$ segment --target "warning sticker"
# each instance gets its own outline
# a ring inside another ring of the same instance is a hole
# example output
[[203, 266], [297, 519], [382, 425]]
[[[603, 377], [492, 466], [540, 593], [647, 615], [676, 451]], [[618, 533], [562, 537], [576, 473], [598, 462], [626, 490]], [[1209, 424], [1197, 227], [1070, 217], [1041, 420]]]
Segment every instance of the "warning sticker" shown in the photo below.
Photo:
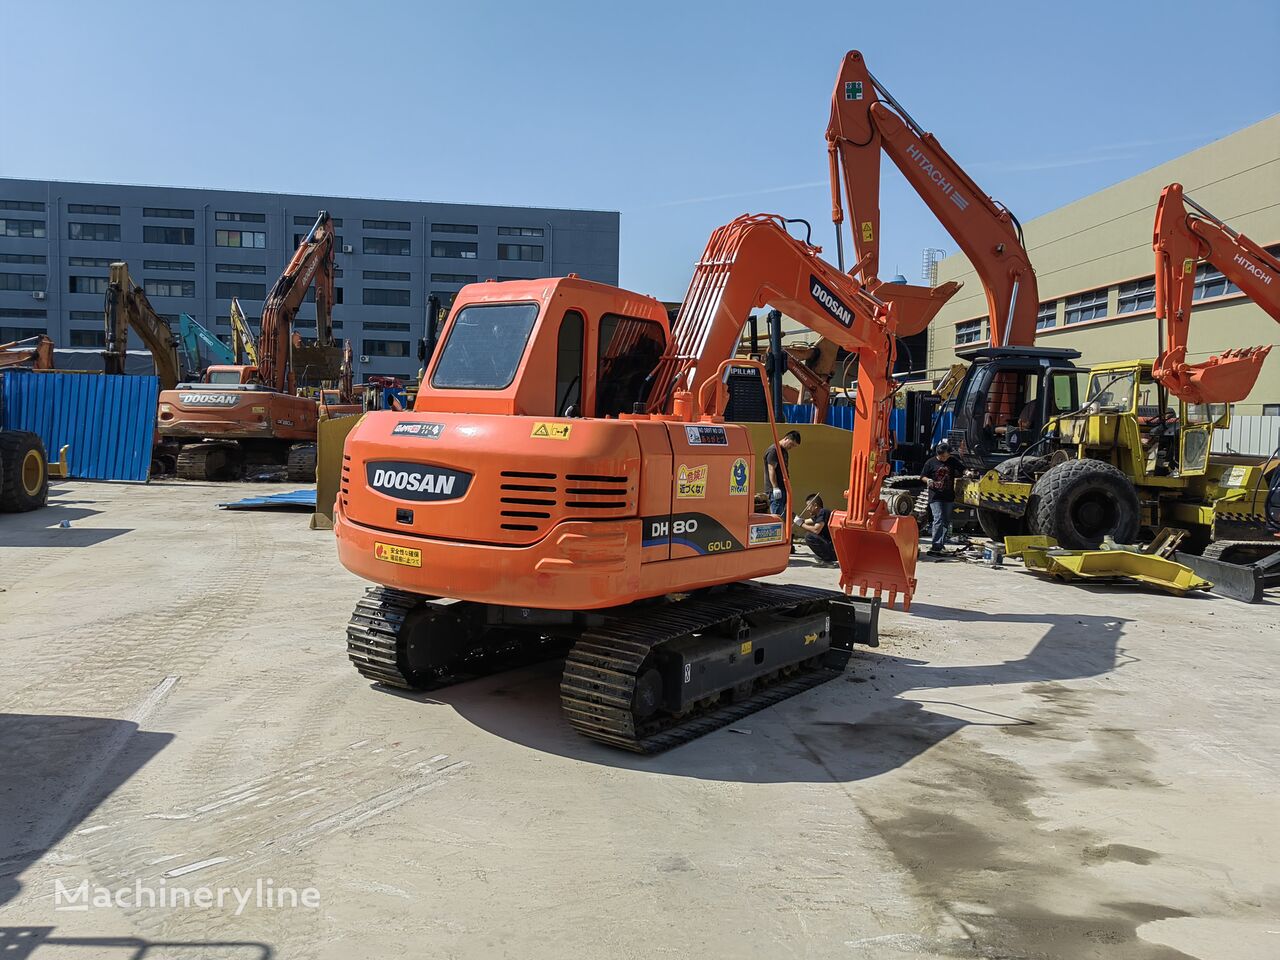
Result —
[[416, 421], [406, 422], [402, 421], [393, 426], [392, 434], [400, 436], [413, 436], [425, 439], [437, 439], [443, 434], [444, 424], [435, 422], [420, 422]]
[[745, 459], [737, 458], [734, 462], [730, 471], [729, 496], [744, 496], [748, 494], [749, 478], [749, 470]]
[[844, 95], [846, 100], [853, 101], [863, 100], [863, 83], [860, 81], [847, 81], [844, 86]]
[[683, 499], [701, 499], [705, 497], [708, 473], [708, 468], [706, 464], [692, 467], [682, 464], [678, 468], [676, 488], [676, 497]]
[[1235, 465], [1223, 473], [1219, 482], [1219, 486], [1236, 487], [1243, 486], [1246, 481], [1249, 472], [1247, 467], [1242, 465]]
[[685, 427], [687, 443], [691, 445], [727, 445], [728, 441], [725, 428], [721, 426], [699, 425], [689, 425]]
[[754, 546], [763, 545], [783, 542], [783, 526], [781, 522], [768, 523], [751, 525], [749, 529], [748, 546]]
[[374, 554], [376, 559], [400, 565], [416, 567], [422, 567], [421, 550], [380, 542], [375, 542]]
[[565, 440], [569, 439], [572, 425], [567, 423], [535, 422], [530, 437], [535, 438]]
[[874, 231], [872, 222], [868, 221], [864, 221], [861, 225], [862, 243], [870, 243], [874, 241]]

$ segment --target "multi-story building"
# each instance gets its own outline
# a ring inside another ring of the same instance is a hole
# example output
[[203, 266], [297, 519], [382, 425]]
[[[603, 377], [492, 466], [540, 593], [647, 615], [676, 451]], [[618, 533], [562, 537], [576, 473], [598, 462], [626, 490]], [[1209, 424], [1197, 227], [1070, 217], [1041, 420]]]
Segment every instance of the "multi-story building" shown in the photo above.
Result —
[[[158, 312], [175, 321], [184, 312], [229, 341], [231, 300], [236, 296], [252, 322], [260, 315], [263, 298], [322, 209], [330, 212], [338, 239], [335, 334], [352, 341], [359, 379], [369, 374], [414, 375], [418, 367], [416, 344], [425, 331], [427, 297], [435, 293], [447, 306], [463, 284], [488, 279], [522, 279], [573, 273], [608, 284], [618, 283], [619, 219], [618, 212], [364, 199], [0, 178], [0, 343], [46, 332], [60, 347], [100, 348], [103, 341], [103, 298], [110, 262], [124, 260]], [[304, 336], [315, 327], [314, 305], [307, 303], [299, 312], [298, 327]]]
[[[1154, 314], [1154, 256], [1151, 243], [1155, 207], [1164, 185], [1179, 181], [1193, 198], [1237, 230], [1274, 252], [1280, 251], [1280, 113], [1205, 146], [1024, 224], [1026, 246], [1037, 274], [1040, 305], [1037, 345], [1079, 349], [1083, 363], [1154, 357], [1159, 349]], [[1213, 268], [1202, 264], [1196, 278], [1194, 313], [1190, 329], [1188, 360], [1195, 363], [1234, 347], [1280, 343], [1280, 326]], [[938, 281], [961, 280], [965, 287], [944, 307], [929, 329], [929, 375], [936, 380], [955, 360], [957, 347], [984, 342], [989, 336], [983, 288], [967, 259], [957, 254], [938, 264]], [[1267, 361], [1251, 395], [1235, 408], [1239, 414], [1280, 414], [1280, 353], [1279, 349]]]

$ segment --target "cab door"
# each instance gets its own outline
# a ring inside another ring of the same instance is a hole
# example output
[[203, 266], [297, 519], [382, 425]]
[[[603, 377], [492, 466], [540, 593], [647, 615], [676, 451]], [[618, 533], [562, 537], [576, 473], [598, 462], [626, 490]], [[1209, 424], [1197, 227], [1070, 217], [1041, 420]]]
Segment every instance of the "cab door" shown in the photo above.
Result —
[[1182, 477], [1200, 476], [1206, 473], [1210, 455], [1213, 431], [1227, 427], [1230, 421], [1230, 406], [1226, 404], [1188, 404], [1182, 401], [1180, 408], [1182, 426], [1179, 443], [1179, 472]]

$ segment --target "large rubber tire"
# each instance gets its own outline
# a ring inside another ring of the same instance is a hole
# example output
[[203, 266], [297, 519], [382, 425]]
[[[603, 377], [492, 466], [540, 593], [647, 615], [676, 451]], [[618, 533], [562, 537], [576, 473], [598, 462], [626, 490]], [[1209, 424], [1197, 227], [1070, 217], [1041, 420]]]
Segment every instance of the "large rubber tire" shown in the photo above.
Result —
[[26, 512], [42, 508], [47, 504], [48, 490], [48, 460], [43, 444], [38, 434], [22, 431], [2, 431], [0, 435], [0, 512]]
[[317, 447], [315, 443], [304, 443], [293, 444], [288, 452], [287, 467], [287, 477], [289, 481], [312, 483], [316, 482], [317, 454]]
[[1005, 537], [1018, 535], [1025, 533], [1026, 525], [1025, 517], [1019, 518], [990, 509], [976, 508], [977, 520], [984, 536], [1002, 543]]
[[1033, 487], [1028, 512], [1032, 532], [1053, 537], [1060, 546], [1069, 549], [1096, 549], [1107, 535], [1121, 545], [1135, 542], [1141, 524], [1141, 509], [1136, 489], [1124, 473], [1110, 464], [1092, 459], [1077, 459], [1058, 464], [1046, 472]]

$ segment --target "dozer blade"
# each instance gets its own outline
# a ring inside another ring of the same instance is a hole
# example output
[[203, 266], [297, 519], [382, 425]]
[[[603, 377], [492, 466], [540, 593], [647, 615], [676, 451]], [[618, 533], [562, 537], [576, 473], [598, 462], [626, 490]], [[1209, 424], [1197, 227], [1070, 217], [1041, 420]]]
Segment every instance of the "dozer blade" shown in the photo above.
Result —
[[884, 516], [872, 521], [865, 527], [845, 526], [846, 512], [837, 512], [831, 517], [830, 529], [841, 571], [840, 586], [847, 595], [855, 589], [864, 596], [869, 592], [878, 597], [883, 593], [888, 606], [892, 607], [900, 594], [904, 611], [908, 609], [917, 583], [915, 576], [919, 535], [916, 520], [910, 516]]
[[1264, 346], [1230, 349], [1201, 363], [1175, 366], [1168, 374], [1175, 383], [1166, 383], [1165, 378], [1158, 375], [1157, 379], [1192, 403], [1232, 403], [1244, 400], [1252, 390], [1260, 374], [1263, 363], [1271, 348]]

